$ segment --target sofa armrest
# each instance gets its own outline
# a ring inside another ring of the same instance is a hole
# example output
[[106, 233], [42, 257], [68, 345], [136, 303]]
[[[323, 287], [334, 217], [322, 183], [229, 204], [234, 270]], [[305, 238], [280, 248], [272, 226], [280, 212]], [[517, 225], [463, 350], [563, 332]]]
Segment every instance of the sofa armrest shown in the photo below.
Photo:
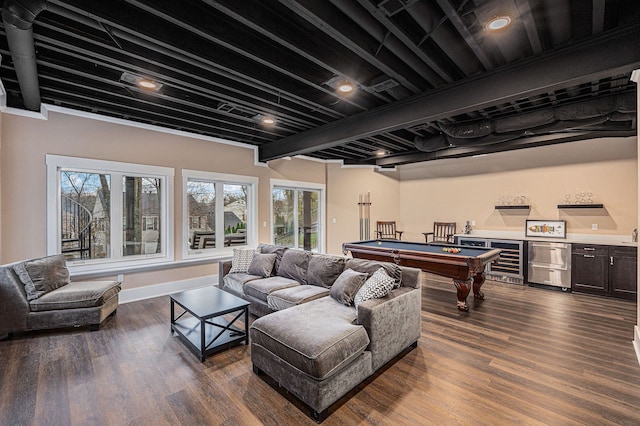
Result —
[[394, 290], [388, 295], [382, 298], [368, 300], [359, 304], [357, 314], [358, 322], [365, 327], [370, 339], [370, 344], [368, 348], [372, 354], [372, 361], [374, 370], [378, 369], [409, 346], [418, 341], [421, 331], [421, 288], [402, 287]]
[[224, 280], [223, 282], [224, 277], [228, 274], [232, 266], [232, 261], [230, 260], [223, 260], [218, 262], [218, 269], [219, 287], [221, 290], [224, 286]]
[[30, 308], [23, 285], [14, 271], [12, 266], [18, 263], [18, 262], [12, 264], [0, 266], [0, 333], [6, 333], [25, 330], [27, 329], [27, 317], [30, 311]]

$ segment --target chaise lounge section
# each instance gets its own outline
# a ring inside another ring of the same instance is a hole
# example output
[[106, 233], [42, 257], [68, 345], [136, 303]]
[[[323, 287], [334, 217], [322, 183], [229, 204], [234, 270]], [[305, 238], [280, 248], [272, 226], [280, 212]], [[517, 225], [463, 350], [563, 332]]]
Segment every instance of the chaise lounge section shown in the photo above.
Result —
[[113, 281], [85, 281], [71, 282], [63, 254], [0, 265], [0, 335], [6, 338], [17, 332], [68, 327], [89, 326], [92, 331], [98, 330], [101, 324], [110, 316], [115, 315], [118, 304], [118, 294], [121, 288], [120, 283]]
[[[266, 276], [249, 272], [232, 272], [230, 262], [220, 262], [220, 287], [249, 301], [252, 315], [259, 316], [250, 327], [251, 358], [255, 373], [268, 375], [280, 386], [295, 396], [309, 408], [311, 417], [320, 422], [328, 416], [331, 406], [391, 360], [409, 348], [415, 347], [420, 336], [421, 300], [420, 269], [402, 267], [389, 263], [317, 254], [264, 244], [259, 246], [257, 257], [263, 254], [276, 254], [273, 267]], [[386, 284], [386, 291], [379, 291]]]

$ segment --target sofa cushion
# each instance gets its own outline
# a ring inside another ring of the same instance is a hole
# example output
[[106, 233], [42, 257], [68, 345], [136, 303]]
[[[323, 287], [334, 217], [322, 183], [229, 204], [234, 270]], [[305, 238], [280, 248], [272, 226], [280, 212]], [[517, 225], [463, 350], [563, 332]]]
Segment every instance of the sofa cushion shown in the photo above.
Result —
[[268, 295], [267, 299], [268, 307], [275, 311], [288, 308], [320, 298], [329, 295], [329, 289], [322, 287], [310, 285], [299, 285], [301, 286], [292, 287], [279, 290], [273, 292]]
[[362, 354], [369, 343], [369, 338], [363, 326], [354, 324], [356, 316], [354, 308], [345, 306], [327, 296], [304, 304], [278, 311], [255, 320], [250, 329], [250, 338], [253, 344], [260, 345], [275, 355], [311, 377], [320, 380], [327, 378], [340, 370], [354, 359]]
[[396, 264], [388, 262], [382, 262], [364, 259], [348, 259], [345, 265], [345, 268], [350, 268], [356, 271], [367, 273], [369, 277], [382, 266], [389, 276], [393, 278], [395, 282], [394, 288], [400, 287], [402, 279], [402, 269]]
[[278, 276], [289, 278], [295, 280], [301, 284], [307, 284], [307, 272], [309, 263], [312, 253], [308, 251], [293, 249], [289, 249], [283, 254], [281, 262], [277, 272]]
[[85, 308], [100, 306], [112, 297], [118, 294], [121, 289], [120, 283], [115, 281], [81, 281], [74, 282], [47, 293], [30, 302], [31, 311], [46, 311], [66, 309]]
[[307, 284], [325, 287], [331, 287], [340, 274], [343, 272], [346, 259], [343, 257], [328, 255], [313, 254], [309, 261], [307, 276]]
[[244, 294], [244, 284], [248, 282], [254, 280], [262, 278], [256, 275], [252, 275], [247, 273], [234, 273], [232, 274], [228, 274], [223, 277], [224, 288], [228, 288], [232, 290], [238, 294]]
[[277, 290], [301, 285], [297, 281], [284, 277], [276, 276], [274, 277], [262, 278], [245, 283], [244, 288], [244, 294], [249, 295], [259, 300], [266, 302], [269, 294]]
[[354, 304], [357, 310], [360, 303], [361, 303], [367, 300], [381, 298], [387, 295], [394, 287], [394, 279], [389, 276], [383, 268], [379, 268], [370, 278], [368, 278], [356, 294], [354, 298]]
[[267, 244], [262, 243], [258, 245], [257, 250], [258, 252], [266, 254], [270, 254], [274, 253], [276, 254], [276, 258], [272, 272], [272, 275], [276, 275], [283, 255], [288, 249], [286, 246]]
[[368, 277], [367, 273], [358, 272], [351, 269], [346, 269], [336, 280], [331, 288], [330, 293], [331, 297], [340, 303], [347, 305], [353, 304], [354, 297], [360, 288]]
[[36, 299], [49, 292], [66, 285], [70, 282], [70, 277], [69, 272], [66, 266], [66, 261], [64, 255], [61, 254], [30, 260], [14, 265], [13, 268], [24, 286], [28, 301]]
[[254, 254], [256, 249], [234, 249], [233, 252], [232, 266], [229, 273], [247, 273]]
[[248, 273], [254, 275], [262, 277], [267, 277], [271, 276], [271, 275], [277, 255], [275, 253], [267, 254], [258, 253], [254, 253], [253, 257], [250, 264], [248, 268]]

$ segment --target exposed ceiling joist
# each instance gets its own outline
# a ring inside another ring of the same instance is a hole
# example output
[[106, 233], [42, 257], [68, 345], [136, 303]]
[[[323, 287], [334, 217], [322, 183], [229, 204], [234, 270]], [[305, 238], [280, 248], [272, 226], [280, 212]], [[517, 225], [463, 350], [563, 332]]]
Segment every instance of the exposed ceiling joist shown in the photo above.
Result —
[[469, 112], [548, 92], [563, 86], [584, 84], [610, 75], [628, 73], [640, 67], [640, 24], [635, 24], [611, 32], [606, 37], [590, 38], [565, 48], [536, 56], [516, 64], [502, 67], [476, 78], [471, 78], [439, 90], [434, 90], [362, 113], [292, 136], [262, 145], [259, 149], [261, 162], [283, 157], [309, 153], [346, 143], [350, 141]]
[[450, 159], [501, 152], [559, 144], [569, 142], [581, 141], [607, 137], [618, 137], [633, 136], [637, 133], [635, 131], [621, 132], [599, 131], [591, 131], [587, 132], [578, 132], [566, 134], [558, 134], [551, 137], [547, 136], [537, 136], [528, 138], [520, 139], [497, 145], [493, 145], [476, 147], [459, 147], [441, 151], [427, 153], [418, 151], [394, 157], [383, 158], [376, 160], [376, 165], [382, 167], [389, 167], [419, 162], [446, 159]]

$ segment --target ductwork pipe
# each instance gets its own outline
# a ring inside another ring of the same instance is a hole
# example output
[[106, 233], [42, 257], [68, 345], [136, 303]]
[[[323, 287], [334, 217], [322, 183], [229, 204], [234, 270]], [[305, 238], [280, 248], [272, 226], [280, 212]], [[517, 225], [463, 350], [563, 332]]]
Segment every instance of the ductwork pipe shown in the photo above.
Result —
[[13, 61], [25, 108], [30, 110], [39, 111], [41, 102], [35, 52], [35, 46], [32, 27], [34, 21], [40, 12], [47, 9], [47, 0], [5, 0], [2, 10], [2, 17], [9, 47]]

